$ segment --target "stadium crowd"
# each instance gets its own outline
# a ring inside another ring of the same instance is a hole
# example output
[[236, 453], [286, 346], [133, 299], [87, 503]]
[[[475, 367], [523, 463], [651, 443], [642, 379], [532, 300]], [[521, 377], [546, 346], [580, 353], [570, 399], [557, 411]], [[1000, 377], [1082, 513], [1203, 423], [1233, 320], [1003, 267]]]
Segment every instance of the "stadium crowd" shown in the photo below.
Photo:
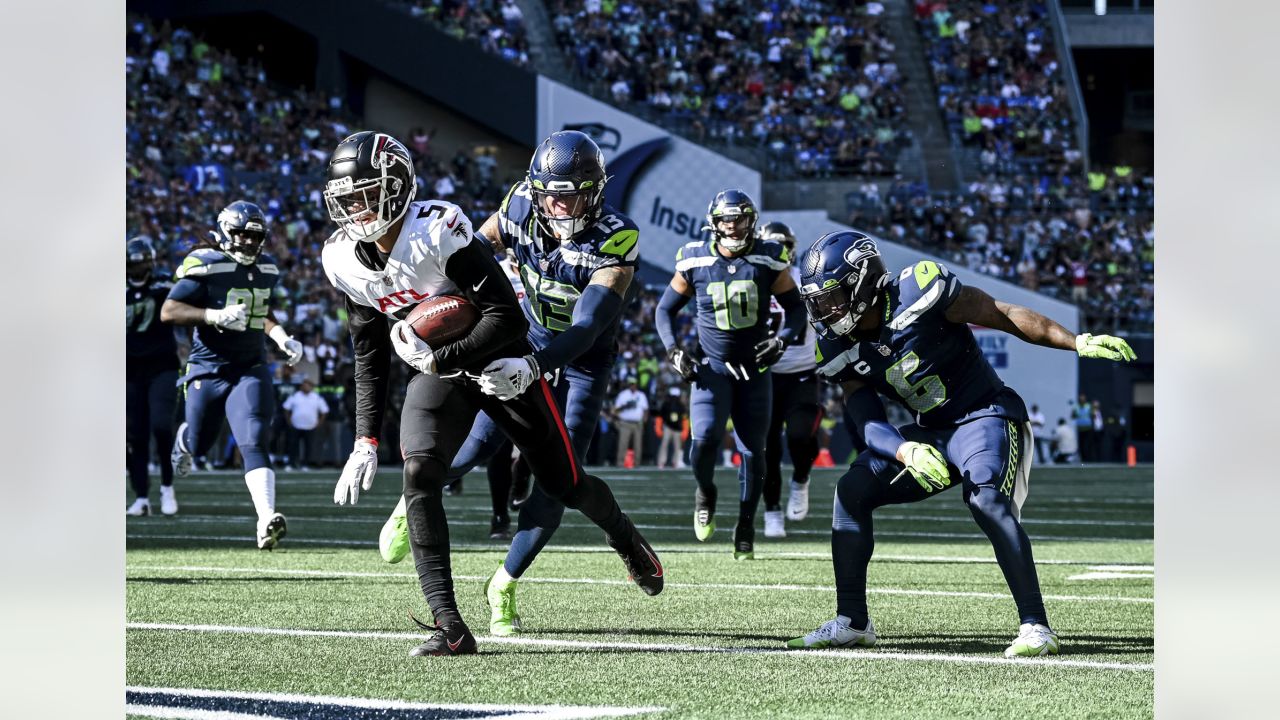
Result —
[[521, 67], [528, 67], [530, 63], [528, 38], [522, 12], [514, 0], [393, 0], [394, 4], [406, 9], [412, 16], [437, 25], [446, 33], [459, 40], [475, 40], [487, 51]]
[[[309, 459], [289, 457], [296, 435], [286, 426], [287, 414], [278, 410], [273, 455], [292, 464], [340, 465], [349, 449], [353, 414], [352, 355], [341, 297], [322, 275], [318, 254], [332, 230], [316, 181], [333, 146], [359, 125], [339, 98], [272, 85], [261, 67], [211, 46], [198, 33], [131, 16], [127, 36], [127, 235], [148, 235], [157, 249], [160, 277], [168, 277], [192, 248], [204, 241], [219, 210], [235, 199], [250, 198], [266, 211], [272, 228], [266, 249], [283, 271], [271, 311], [306, 347], [304, 361], [289, 369], [270, 343], [280, 407], [308, 380], [329, 408]], [[1069, 183], [1065, 174], [1053, 182], [992, 175], [956, 197], [932, 195], [922, 186], [896, 180], [882, 198], [876, 183], [867, 183], [854, 204], [851, 223], [896, 241], [917, 245], [971, 267], [1082, 304], [1088, 325], [1109, 333], [1149, 329], [1151, 321], [1153, 235], [1151, 186], [1130, 176], [1106, 180], [1100, 190]], [[496, 209], [504, 191], [522, 169], [500, 169], [486, 151], [458, 152], [446, 160], [433, 154], [428, 130], [415, 129], [405, 138], [416, 159], [420, 197], [444, 197], [467, 209], [476, 224]], [[619, 390], [633, 377], [655, 411], [673, 388], [687, 388], [667, 366], [652, 320], [662, 287], [644, 289], [623, 320], [615, 380]], [[612, 463], [617, 433], [608, 411], [588, 461]], [[393, 459], [403, 382], [394, 381], [382, 453]], [[788, 9], [777, 19], [786, 36], [824, 26], [821, 16], [811, 22]], [[653, 461], [661, 433], [650, 415], [640, 464]], [[616, 6], [617, 11], [661, 13], [657, 3]], [[808, 50], [782, 50], [792, 67], [805, 65]], [[829, 432], [840, 415], [832, 390], [825, 426]], [[694, 332], [687, 314], [676, 330], [691, 345]], [[233, 448], [223, 445], [211, 465], [228, 463]], [[744, 33], [766, 11], [740, 16]], [[669, 62], [671, 49], [654, 49], [656, 62]], [[656, 35], [670, 40], [683, 23]], [[865, 48], [865, 64], [873, 62], [876, 51]], [[779, 105], [763, 113], [784, 113]]]

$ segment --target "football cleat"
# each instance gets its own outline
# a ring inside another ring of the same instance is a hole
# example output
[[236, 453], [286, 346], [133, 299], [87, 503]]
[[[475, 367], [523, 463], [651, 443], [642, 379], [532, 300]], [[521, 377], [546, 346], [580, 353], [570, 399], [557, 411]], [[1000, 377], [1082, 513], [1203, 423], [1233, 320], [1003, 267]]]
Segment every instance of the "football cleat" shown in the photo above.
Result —
[[184, 477], [190, 474], [193, 462], [192, 455], [186, 445], [185, 440], [188, 424], [184, 422], [178, 427], [171, 453], [171, 462], [176, 476]]
[[623, 561], [631, 580], [636, 584], [649, 596], [660, 594], [664, 585], [664, 570], [656, 554], [628, 517], [624, 515], [625, 520], [630, 529], [629, 537], [622, 541], [616, 543], [612, 538], [606, 537], [607, 542], [619, 555]]
[[809, 501], [808, 497], [809, 483], [797, 483], [793, 480], [790, 484], [790, 492], [787, 511], [787, 519], [798, 522], [804, 520], [807, 516], [809, 508]]
[[1004, 653], [1006, 658], [1021, 657], [1034, 657], [1046, 655], [1055, 655], [1059, 653], [1060, 647], [1058, 636], [1047, 626], [1037, 623], [1025, 623], [1020, 626], [1019, 635]]
[[495, 515], [491, 520], [489, 540], [507, 541], [511, 539], [510, 525], [511, 525], [509, 516], [499, 516]]
[[131, 516], [151, 516], [151, 507], [148, 498], [137, 498], [129, 507], [126, 511], [126, 515]]
[[698, 488], [695, 493], [694, 533], [697, 540], [704, 542], [711, 538], [716, 528], [714, 517], [715, 507], [715, 497], [705, 495], [702, 489]]
[[285, 536], [287, 530], [285, 517], [278, 512], [266, 518], [259, 520], [257, 528], [257, 544], [259, 549], [271, 550], [278, 545], [280, 539]]
[[463, 491], [463, 483], [461, 477], [451, 483], [443, 486], [443, 495], [448, 496], [460, 496]]
[[874, 625], [869, 618], [865, 630], [856, 630], [850, 627], [850, 619], [844, 616], [837, 616], [835, 619], [828, 621], [812, 632], [804, 636], [787, 641], [786, 646], [792, 649], [809, 649], [832, 648], [861, 646], [866, 647], [874, 646], [876, 642]]
[[735, 527], [734, 536], [734, 549], [733, 556], [735, 560], [754, 560], [754, 555], [753, 547], [755, 531], [753, 525], [743, 525], [741, 523]]
[[516, 592], [517, 580], [513, 579], [503, 587], [499, 588], [494, 582], [495, 576], [490, 576], [484, 586], [485, 595], [490, 608], [491, 614], [489, 630], [492, 635], [501, 636], [521, 634], [521, 621], [516, 609]]
[[161, 510], [164, 515], [169, 516], [175, 515], [178, 511], [178, 504], [173, 486], [165, 486], [161, 485]]
[[776, 511], [766, 511], [764, 514], [764, 534], [766, 538], [782, 538], [786, 536], [785, 525], [783, 513], [780, 509]]
[[434, 633], [424, 642], [408, 652], [411, 657], [426, 656], [447, 656], [477, 654], [477, 642], [466, 624], [460, 621], [443, 627], [436, 627]]
[[411, 551], [410, 541], [406, 514], [392, 514], [384, 524], [380, 532], [379, 541], [379, 551], [382, 558], [385, 562], [393, 564], [401, 562]]

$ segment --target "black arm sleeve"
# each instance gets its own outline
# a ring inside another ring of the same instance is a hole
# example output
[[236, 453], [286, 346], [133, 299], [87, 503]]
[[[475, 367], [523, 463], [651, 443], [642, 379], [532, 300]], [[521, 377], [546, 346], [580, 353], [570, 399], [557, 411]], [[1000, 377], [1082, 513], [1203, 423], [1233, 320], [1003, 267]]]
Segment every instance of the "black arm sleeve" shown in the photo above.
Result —
[[[434, 350], [438, 372], [447, 372], [461, 368], [482, 368], [493, 359], [510, 355], [519, 356], [527, 354], [529, 347], [527, 341], [528, 325], [520, 308], [514, 290], [492, 253], [492, 248], [486, 240], [473, 238], [469, 244], [450, 255], [445, 264], [445, 275], [460, 288], [460, 292], [481, 311], [481, 318], [467, 336]], [[516, 349], [513, 353], [503, 353], [504, 349], [514, 345]]]
[[382, 428], [389, 386], [390, 362], [393, 352], [391, 345], [388, 322], [383, 314], [370, 307], [357, 304], [346, 297], [347, 325], [353, 341], [355, 356], [354, 376], [356, 400], [356, 437], [379, 438]]

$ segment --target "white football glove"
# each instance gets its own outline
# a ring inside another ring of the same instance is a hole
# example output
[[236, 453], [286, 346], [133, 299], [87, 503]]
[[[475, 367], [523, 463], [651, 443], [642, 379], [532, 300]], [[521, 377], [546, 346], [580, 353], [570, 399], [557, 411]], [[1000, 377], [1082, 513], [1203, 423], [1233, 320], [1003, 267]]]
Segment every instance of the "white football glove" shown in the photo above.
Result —
[[294, 339], [279, 325], [274, 325], [269, 335], [281, 350], [287, 355], [286, 365], [292, 366], [298, 363], [303, 357], [303, 346], [301, 342]]
[[348, 499], [352, 505], [357, 503], [360, 491], [370, 489], [377, 470], [377, 441], [363, 437], [357, 439], [351, 454], [334, 489], [334, 502], [339, 505], [345, 505]]
[[248, 307], [242, 304], [236, 304], [220, 309], [205, 309], [205, 322], [216, 327], [237, 332], [246, 331], [248, 323]]
[[493, 395], [504, 401], [509, 401], [522, 394], [541, 374], [537, 364], [532, 355], [528, 355], [521, 358], [505, 358], [494, 361], [485, 367], [478, 383], [484, 394]]
[[420, 372], [426, 374], [434, 374], [436, 367], [436, 361], [432, 350], [426, 342], [417, 337], [407, 322], [401, 320], [393, 325], [390, 333], [393, 346], [399, 356], [409, 365]]

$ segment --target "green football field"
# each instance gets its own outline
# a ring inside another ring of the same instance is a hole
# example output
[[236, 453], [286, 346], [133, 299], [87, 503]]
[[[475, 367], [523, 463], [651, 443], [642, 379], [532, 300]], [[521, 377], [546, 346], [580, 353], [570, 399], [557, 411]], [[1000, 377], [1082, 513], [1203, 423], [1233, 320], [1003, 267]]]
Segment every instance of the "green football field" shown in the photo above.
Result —
[[[834, 616], [835, 599], [830, 558], [831, 500], [838, 470], [815, 473], [808, 520], [789, 524], [786, 539], [768, 540], [758, 531], [755, 562], [733, 561], [730, 517], [707, 544], [696, 542], [691, 529], [693, 481], [686, 471], [601, 471], [622, 504], [662, 557], [667, 579], [665, 591], [652, 599], [628, 582], [621, 563], [586, 519], [570, 511], [552, 544], [521, 581], [518, 598], [526, 633], [516, 638], [489, 638], [482, 584], [504, 557], [505, 545], [488, 541], [488, 496], [483, 475], [471, 474], [464, 495], [447, 498], [458, 601], [481, 646], [479, 656], [411, 659], [406, 653], [424, 637], [406, 613], [430, 619], [410, 562], [387, 566], [377, 554], [377, 534], [400, 489], [398, 470], [385, 470], [355, 508], [331, 503], [335, 471], [279, 474], [276, 503], [289, 519], [289, 534], [274, 553], [255, 549], [252, 506], [240, 475], [203, 473], [178, 481], [179, 516], [127, 519], [127, 679], [130, 717], [240, 717], [248, 715], [307, 718], [584, 717], [629, 714], [645, 717], [761, 718], [768, 717], [1150, 717], [1153, 712], [1153, 470], [1110, 467], [1036, 468], [1023, 519], [1034, 545], [1049, 617], [1063, 644], [1061, 656], [1036, 660], [1006, 661], [1001, 653], [1017, 633], [1017, 616], [992, 552], [954, 489], [919, 504], [884, 508], [876, 514], [877, 547], [870, 570], [870, 608], [880, 639], [875, 649], [788, 652], [782, 645]], [[722, 498], [736, 491], [735, 474], [719, 471]]]

